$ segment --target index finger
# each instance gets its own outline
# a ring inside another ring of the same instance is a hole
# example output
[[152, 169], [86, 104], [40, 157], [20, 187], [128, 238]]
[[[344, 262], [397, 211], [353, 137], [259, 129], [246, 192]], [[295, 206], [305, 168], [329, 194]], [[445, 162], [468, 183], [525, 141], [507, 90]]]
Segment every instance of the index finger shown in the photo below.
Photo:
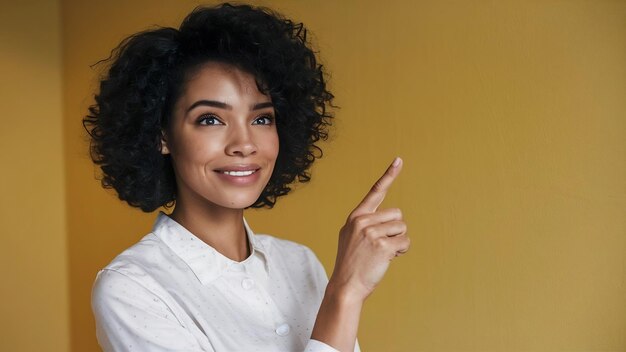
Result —
[[355, 209], [352, 214], [357, 216], [363, 214], [375, 212], [380, 204], [383, 202], [388, 190], [400, 171], [402, 164], [402, 158], [396, 157], [391, 165], [387, 169], [383, 175], [378, 179], [364, 198]]

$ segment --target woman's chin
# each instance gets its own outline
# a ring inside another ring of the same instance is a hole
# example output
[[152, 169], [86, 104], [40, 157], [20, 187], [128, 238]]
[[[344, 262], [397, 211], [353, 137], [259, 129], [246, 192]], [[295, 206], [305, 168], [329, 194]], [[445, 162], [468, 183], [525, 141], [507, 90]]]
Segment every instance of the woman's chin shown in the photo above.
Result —
[[225, 207], [233, 209], [244, 209], [249, 207], [253, 205], [258, 199], [258, 195], [255, 197], [242, 197], [234, 199], [230, 199], [229, 201], [221, 205]]

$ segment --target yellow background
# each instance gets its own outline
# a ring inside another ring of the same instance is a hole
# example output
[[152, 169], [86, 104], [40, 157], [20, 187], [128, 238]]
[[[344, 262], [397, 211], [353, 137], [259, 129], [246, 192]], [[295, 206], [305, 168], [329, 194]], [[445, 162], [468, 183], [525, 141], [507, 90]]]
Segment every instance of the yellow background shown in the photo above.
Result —
[[[396, 154], [404, 158], [405, 167], [382, 207], [401, 207], [408, 223], [413, 249], [395, 261], [378, 289], [366, 303], [358, 335], [364, 351], [626, 351], [626, 1], [260, 1], [307, 25], [328, 71], [339, 108], [331, 140], [323, 145], [326, 154], [313, 168], [313, 181], [280, 200], [274, 210], [250, 210], [245, 215], [256, 233], [267, 233], [304, 243], [313, 249], [331, 273], [338, 231], [349, 213]], [[113, 192], [101, 190], [87, 152], [87, 144], [81, 121], [96, 89], [98, 71], [88, 66], [103, 58], [124, 37], [155, 24], [176, 26], [198, 1], [130, 1], [30, 0], [3, 2], [0, 8], [0, 95], [2, 106], [0, 189], [4, 198], [1, 207], [0, 351], [97, 351], [89, 300], [90, 289], [97, 270], [149, 231], [156, 214], [144, 214], [118, 201]]]

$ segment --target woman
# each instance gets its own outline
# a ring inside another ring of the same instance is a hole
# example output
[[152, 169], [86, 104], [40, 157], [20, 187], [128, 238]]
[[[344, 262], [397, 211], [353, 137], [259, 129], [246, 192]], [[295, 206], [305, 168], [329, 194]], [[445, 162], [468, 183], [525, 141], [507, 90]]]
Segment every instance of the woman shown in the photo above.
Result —
[[93, 288], [92, 301], [99, 343], [105, 351], [359, 351], [356, 336], [362, 304], [383, 276], [391, 259], [409, 250], [405, 224], [398, 209], [377, 210], [394, 178], [400, 173], [401, 161], [398, 157], [350, 215], [340, 232], [336, 265], [329, 281], [317, 257], [305, 246], [266, 235], [254, 235], [242, 214], [249, 207], [273, 207], [278, 197], [288, 194], [293, 181], [307, 182], [310, 178], [308, 170], [321, 151], [314, 143], [326, 138], [331, 116], [327, 109], [333, 97], [326, 87], [324, 73], [306, 39], [306, 28], [267, 9], [225, 4], [217, 7], [199, 7], [186, 17], [179, 29], [161, 28], [134, 34], [119, 45], [84, 124], [91, 136], [92, 159], [103, 169], [102, 186], [116, 189], [120, 199], [149, 213], [162, 206], [175, 209], [169, 214], [160, 211], [151, 232], [99, 272]]

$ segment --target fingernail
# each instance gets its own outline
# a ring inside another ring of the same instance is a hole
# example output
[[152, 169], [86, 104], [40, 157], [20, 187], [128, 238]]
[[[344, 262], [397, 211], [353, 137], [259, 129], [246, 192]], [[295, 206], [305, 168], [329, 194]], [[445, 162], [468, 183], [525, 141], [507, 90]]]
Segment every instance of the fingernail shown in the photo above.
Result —
[[393, 162], [392, 165], [394, 167], [398, 167], [400, 165], [401, 159], [398, 157], [396, 157]]

